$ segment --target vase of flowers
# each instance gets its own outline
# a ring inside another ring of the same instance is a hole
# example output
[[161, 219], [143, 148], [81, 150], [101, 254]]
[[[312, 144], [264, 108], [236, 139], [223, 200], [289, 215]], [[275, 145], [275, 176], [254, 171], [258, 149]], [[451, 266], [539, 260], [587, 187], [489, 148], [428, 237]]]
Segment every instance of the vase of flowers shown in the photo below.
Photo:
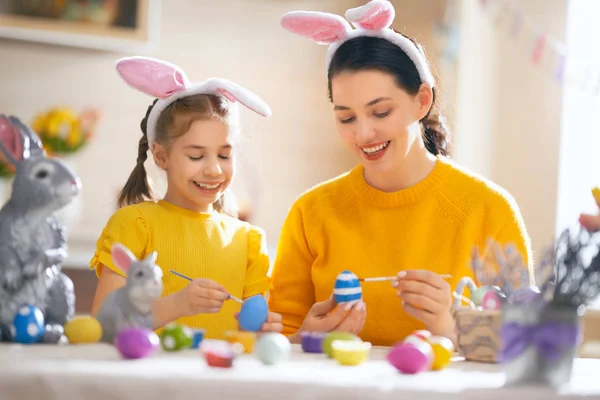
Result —
[[[92, 108], [85, 108], [79, 113], [69, 107], [56, 107], [36, 115], [32, 124], [32, 128], [39, 136], [49, 157], [61, 158], [73, 171], [77, 176], [77, 160], [74, 155], [89, 144], [94, 135], [100, 115], [99, 110]], [[66, 227], [70, 227], [79, 222], [83, 208], [83, 201], [81, 195], [56, 214], [59, 219]]]

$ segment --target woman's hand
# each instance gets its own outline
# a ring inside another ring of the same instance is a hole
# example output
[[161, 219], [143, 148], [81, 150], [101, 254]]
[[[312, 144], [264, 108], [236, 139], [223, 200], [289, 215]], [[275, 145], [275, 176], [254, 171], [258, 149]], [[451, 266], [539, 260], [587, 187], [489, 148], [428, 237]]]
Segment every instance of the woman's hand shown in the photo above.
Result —
[[426, 328], [434, 335], [439, 335], [447, 337], [453, 340], [454, 334], [455, 322], [451, 313], [452, 297], [450, 285], [439, 275], [430, 271], [424, 270], [407, 270], [398, 273], [398, 280], [392, 281], [394, 287], [398, 289], [398, 295], [402, 302], [405, 311], [412, 316], [425, 324]]
[[366, 318], [366, 306], [364, 302], [360, 301], [353, 304], [343, 304], [338, 306], [333, 297], [324, 301], [316, 303], [312, 306], [305, 318], [303, 324], [291, 340], [296, 343], [300, 341], [300, 334], [303, 332], [320, 332], [341, 331], [358, 334], [362, 331]]

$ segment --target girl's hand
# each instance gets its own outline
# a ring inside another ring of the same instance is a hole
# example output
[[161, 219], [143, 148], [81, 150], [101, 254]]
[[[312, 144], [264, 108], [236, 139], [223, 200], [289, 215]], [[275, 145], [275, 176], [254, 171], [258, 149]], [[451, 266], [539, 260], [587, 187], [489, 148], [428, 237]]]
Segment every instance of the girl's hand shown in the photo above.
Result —
[[452, 297], [450, 285], [439, 275], [430, 271], [424, 270], [407, 270], [398, 273], [398, 280], [392, 281], [393, 286], [398, 289], [398, 295], [402, 302], [405, 311], [412, 316], [425, 324], [426, 328], [434, 335], [439, 335], [447, 337], [451, 339], [454, 337], [454, 319], [451, 313]]
[[177, 293], [177, 304], [180, 308], [184, 316], [191, 316], [202, 313], [215, 313], [219, 312], [224, 302], [229, 299], [229, 295], [225, 288], [213, 280], [200, 278], [192, 281], [182, 290]]
[[333, 297], [321, 302], [315, 303], [308, 312], [301, 327], [291, 340], [295, 342], [299, 342], [301, 333], [306, 331], [309, 332], [320, 332], [341, 331], [358, 334], [362, 331], [366, 318], [366, 307], [365, 303], [361, 301], [351, 305], [337, 305]]

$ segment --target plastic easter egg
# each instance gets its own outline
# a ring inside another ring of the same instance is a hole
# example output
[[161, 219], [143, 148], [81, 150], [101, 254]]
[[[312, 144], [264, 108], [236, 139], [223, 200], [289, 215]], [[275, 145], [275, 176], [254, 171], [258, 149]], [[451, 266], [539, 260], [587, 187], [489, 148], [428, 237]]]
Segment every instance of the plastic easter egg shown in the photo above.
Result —
[[332, 358], [332, 345], [333, 341], [338, 340], [359, 341], [363, 341], [359, 337], [351, 333], [345, 332], [335, 331], [328, 333], [325, 337], [322, 342], [322, 349], [323, 353], [325, 353], [327, 357]]
[[44, 332], [45, 321], [42, 311], [37, 307], [30, 305], [25, 305], [19, 309], [13, 320], [13, 324], [11, 327], [11, 333], [14, 341], [23, 344], [30, 344], [38, 342]]
[[176, 323], [172, 323], [165, 326], [160, 338], [161, 347], [166, 351], [177, 351], [191, 347], [193, 340], [193, 331], [188, 327]]
[[327, 333], [319, 332], [301, 332], [301, 346], [303, 351], [307, 353], [323, 353], [323, 343], [325, 336], [326, 338]]
[[431, 346], [428, 342], [421, 340], [409, 340], [411, 341], [401, 343], [392, 348], [387, 357], [388, 362], [402, 373], [409, 374], [416, 374], [430, 369], [433, 361], [433, 350]]
[[102, 335], [102, 325], [93, 317], [77, 317], [64, 325], [64, 333], [71, 344], [76, 344], [95, 343], [99, 341]]
[[256, 345], [256, 354], [261, 362], [266, 365], [273, 365], [284, 361], [289, 358], [291, 351], [291, 345], [287, 337], [279, 333], [266, 333], [260, 337]]
[[340, 365], [351, 366], [358, 365], [368, 360], [371, 347], [371, 343], [367, 342], [342, 340], [334, 340], [332, 343], [332, 356]]
[[160, 341], [158, 335], [149, 329], [139, 327], [141, 328], [131, 328], [125, 329], [119, 332], [115, 339], [114, 345], [125, 360], [126, 359], [138, 359], [147, 357], [153, 354], [158, 348]]
[[360, 282], [355, 274], [349, 271], [343, 271], [336, 278], [334, 289], [334, 300], [339, 304], [351, 302], [357, 302], [361, 300], [362, 296], [362, 288]]
[[253, 332], [259, 331], [264, 323], [267, 321], [268, 315], [268, 306], [265, 298], [261, 295], [257, 295], [246, 299], [242, 305], [238, 318], [239, 325], [242, 330]]
[[440, 370], [446, 367], [450, 362], [455, 350], [454, 346], [451, 340], [445, 337], [441, 336], [433, 336], [428, 339], [428, 343], [431, 345], [433, 353], [433, 361], [431, 369], [436, 370]]

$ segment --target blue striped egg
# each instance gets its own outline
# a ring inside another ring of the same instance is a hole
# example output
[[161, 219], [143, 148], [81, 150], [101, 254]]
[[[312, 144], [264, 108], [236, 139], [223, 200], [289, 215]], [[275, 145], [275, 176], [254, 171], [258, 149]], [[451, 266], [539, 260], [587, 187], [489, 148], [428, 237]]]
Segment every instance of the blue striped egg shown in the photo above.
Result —
[[359, 301], [362, 297], [362, 288], [360, 282], [355, 274], [349, 271], [343, 271], [336, 278], [334, 289], [334, 299], [338, 304]]

